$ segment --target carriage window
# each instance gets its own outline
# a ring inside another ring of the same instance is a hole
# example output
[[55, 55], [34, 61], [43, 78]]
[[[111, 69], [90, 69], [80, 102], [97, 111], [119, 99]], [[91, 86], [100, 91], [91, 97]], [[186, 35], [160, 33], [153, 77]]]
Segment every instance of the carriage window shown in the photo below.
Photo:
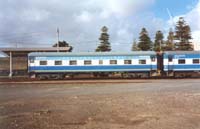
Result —
[[91, 60], [85, 60], [84, 63], [84, 65], [91, 65], [92, 64]]
[[117, 64], [117, 60], [110, 60], [110, 64]]
[[77, 61], [75, 60], [71, 60], [70, 62], [69, 60], [69, 65], [77, 65]]
[[30, 59], [30, 63], [34, 63], [34, 59]]
[[199, 59], [193, 59], [193, 64], [199, 64], [200, 63]]
[[124, 60], [124, 64], [132, 64], [132, 60]]
[[139, 64], [146, 64], [146, 60], [139, 60]]
[[171, 62], [173, 61], [173, 56], [169, 55], [168, 57], [168, 61]]
[[154, 62], [155, 62], [155, 56], [151, 56], [151, 61]]
[[35, 58], [33, 57], [29, 57], [29, 61], [30, 63], [34, 63]]
[[55, 65], [62, 65], [62, 61], [55, 61]]
[[103, 60], [99, 60], [99, 65], [102, 65], [103, 64]]
[[40, 65], [47, 65], [47, 61], [40, 61]]
[[178, 62], [178, 64], [185, 64], [185, 59], [179, 59]]

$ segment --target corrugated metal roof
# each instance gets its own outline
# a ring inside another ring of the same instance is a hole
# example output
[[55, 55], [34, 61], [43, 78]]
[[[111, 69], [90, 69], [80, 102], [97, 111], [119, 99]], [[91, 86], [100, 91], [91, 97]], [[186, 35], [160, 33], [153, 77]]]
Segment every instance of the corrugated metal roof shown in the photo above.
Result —
[[80, 52], [82, 53], [78, 52], [80, 53], [70, 52], [66, 53], [60, 52], [39, 52], [29, 53], [29, 56], [120, 56], [118, 55], [123, 56], [127, 56], [142, 55], [153, 55], [157, 54], [153, 51], [136, 51], [134, 52]]
[[[39, 48], [0, 48], [0, 52], [2, 52], [6, 54], [8, 56], [11, 51], [14, 58], [15, 57], [27, 56], [28, 53], [35, 52], [55, 52], [57, 51], [57, 47], [47, 47], [49, 48], [45, 47], [41, 47]], [[59, 47], [59, 51], [63, 52], [67, 52], [69, 51], [69, 47]]]
[[[30, 51], [57, 51], [57, 47], [40, 47], [38, 48], [0, 48], [0, 51], [5, 52], [11, 52], [9, 51], [16, 52], [21, 52], [26, 51], [24, 52], [28, 51], [32, 52]], [[66, 51], [64, 50], [68, 51], [69, 49], [69, 47], [59, 47], [59, 51], [60, 49], [61, 51], [63, 50]]]

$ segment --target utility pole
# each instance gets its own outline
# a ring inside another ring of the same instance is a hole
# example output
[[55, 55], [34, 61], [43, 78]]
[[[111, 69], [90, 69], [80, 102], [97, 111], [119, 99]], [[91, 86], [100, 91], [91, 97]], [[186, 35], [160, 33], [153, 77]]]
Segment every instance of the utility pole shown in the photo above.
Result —
[[57, 28], [57, 41], [58, 39], [57, 44], [57, 52], [59, 52], [59, 28]]
[[10, 50], [10, 69], [9, 78], [12, 78], [13, 72], [12, 59], [12, 52]]

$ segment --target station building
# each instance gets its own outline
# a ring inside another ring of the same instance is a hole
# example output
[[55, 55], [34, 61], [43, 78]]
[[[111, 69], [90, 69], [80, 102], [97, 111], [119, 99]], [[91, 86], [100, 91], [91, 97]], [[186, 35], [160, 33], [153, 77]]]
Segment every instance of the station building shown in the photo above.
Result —
[[50, 47], [48, 48], [0, 48], [0, 52], [2, 52], [4, 56], [5, 57], [0, 57], [0, 76], [11, 76], [9, 77], [16, 76], [24, 76], [28, 75], [28, 58], [27, 58], [29, 53], [34, 52], [69, 52], [70, 48], [71, 47], [58, 47], [60, 48], [54, 47]]

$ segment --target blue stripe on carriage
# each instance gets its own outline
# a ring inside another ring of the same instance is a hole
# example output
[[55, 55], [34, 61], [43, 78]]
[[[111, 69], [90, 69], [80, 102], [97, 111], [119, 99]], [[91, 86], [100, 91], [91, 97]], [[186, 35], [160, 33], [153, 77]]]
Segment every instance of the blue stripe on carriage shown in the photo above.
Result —
[[155, 70], [157, 69], [157, 66], [155, 65], [117, 65], [115, 66], [31, 66], [29, 67], [29, 71], [40, 71], [38, 70], [45, 71], [58, 70], [58, 71], [62, 70], [69, 71], [105, 71], [103, 70], [108, 71], [121, 71], [125, 70], [128, 71], [126, 70], [135, 71], [142, 70], [146, 71]]
[[165, 72], [167, 70], [175, 70], [173, 71], [178, 70], [184, 70], [182, 71], [187, 70], [185, 71], [190, 70], [200, 70], [200, 64], [194, 64], [192, 65], [165, 65], [164, 68]]

